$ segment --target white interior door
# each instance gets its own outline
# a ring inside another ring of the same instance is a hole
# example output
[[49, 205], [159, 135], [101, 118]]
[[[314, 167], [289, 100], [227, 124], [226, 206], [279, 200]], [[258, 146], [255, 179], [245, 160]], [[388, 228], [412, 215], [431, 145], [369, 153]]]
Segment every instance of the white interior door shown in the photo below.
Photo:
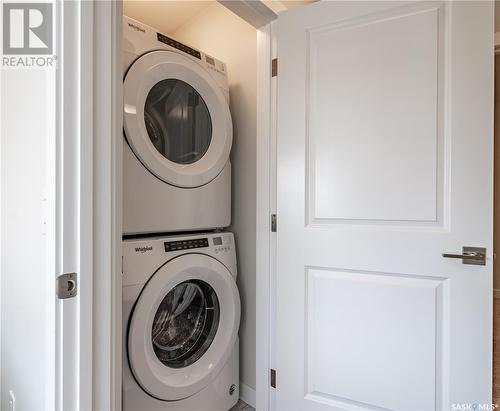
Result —
[[[281, 14], [278, 19], [278, 155], [277, 314], [276, 356], [277, 374], [276, 408], [280, 410], [381, 409], [404, 410], [430, 410], [453, 409], [453, 404], [491, 404], [492, 313], [493, 2], [321, 2]], [[461, 259], [442, 258], [444, 252], [462, 253], [462, 245], [487, 248], [486, 265], [465, 265]]]

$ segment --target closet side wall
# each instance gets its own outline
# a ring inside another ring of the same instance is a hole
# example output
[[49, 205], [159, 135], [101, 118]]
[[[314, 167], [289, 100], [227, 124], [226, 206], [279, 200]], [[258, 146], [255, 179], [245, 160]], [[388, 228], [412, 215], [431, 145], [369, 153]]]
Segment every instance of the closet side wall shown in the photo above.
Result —
[[218, 3], [214, 3], [194, 16], [172, 34], [176, 39], [204, 51], [226, 63], [228, 72], [230, 89], [230, 105], [233, 121], [233, 146], [231, 155], [232, 169], [232, 226], [228, 229], [235, 233], [238, 257], [238, 283], [242, 304], [242, 311], [240, 331], [240, 382], [255, 390], [255, 329], [256, 325], [255, 310], [255, 238], [256, 212], [255, 208], [256, 196], [256, 32], [254, 28]]

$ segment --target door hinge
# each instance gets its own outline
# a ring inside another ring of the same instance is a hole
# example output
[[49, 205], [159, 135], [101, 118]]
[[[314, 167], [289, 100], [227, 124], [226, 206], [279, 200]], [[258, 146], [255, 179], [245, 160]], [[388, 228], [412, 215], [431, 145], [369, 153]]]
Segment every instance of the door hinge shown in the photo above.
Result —
[[277, 232], [277, 218], [276, 214], [271, 214], [271, 232]]
[[272, 77], [276, 77], [278, 73], [278, 60], [277, 58], [273, 58], [271, 62], [271, 75]]
[[272, 388], [276, 388], [276, 371], [275, 369], [271, 369], [270, 372], [270, 384]]
[[56, 292], [57, 298], [61, 299], [65, 299], [75, 297], [77, 294], [78, 288], [77, 277], [77, 273], [66, 273], [57, 277], [56, 282]]

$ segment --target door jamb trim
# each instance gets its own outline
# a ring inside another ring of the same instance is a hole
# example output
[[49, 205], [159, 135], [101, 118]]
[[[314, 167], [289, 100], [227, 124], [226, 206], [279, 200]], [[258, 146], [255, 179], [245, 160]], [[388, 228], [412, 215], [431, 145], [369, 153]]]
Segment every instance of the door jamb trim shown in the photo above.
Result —
[[271, 222], [270, 215], [276, 212], [276, 170], [277, 166], [276, 151], [276, 101], [277, 77], [271, 77], [271, 60], [277, 56], [276, 37], [276, 20], [262, 27], [257, 32], [257, 127], [256, 174], [256, 321], [259, 325], [256, 329], [256, 409], [260, 411], [267, 411], [275, 409], [274, 391], [270, 384], [270, 370], [274, 365], [274, 331], [275, 319], [276, 233], [271, 231]]

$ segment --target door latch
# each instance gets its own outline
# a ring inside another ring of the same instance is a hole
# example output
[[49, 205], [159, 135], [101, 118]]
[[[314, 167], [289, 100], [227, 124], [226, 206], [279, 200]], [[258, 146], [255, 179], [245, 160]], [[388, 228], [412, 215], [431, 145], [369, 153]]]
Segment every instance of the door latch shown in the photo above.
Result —
[[76, 296], [78, 291], [77, 274], [75, 273], [66, 273], [57, 277], [56, 282], [56, 294], [59, 299], [64, 299], [71, 298]]
[[271, 214], [271, 232], [277, 232], [277, 218], [276, 214]]

